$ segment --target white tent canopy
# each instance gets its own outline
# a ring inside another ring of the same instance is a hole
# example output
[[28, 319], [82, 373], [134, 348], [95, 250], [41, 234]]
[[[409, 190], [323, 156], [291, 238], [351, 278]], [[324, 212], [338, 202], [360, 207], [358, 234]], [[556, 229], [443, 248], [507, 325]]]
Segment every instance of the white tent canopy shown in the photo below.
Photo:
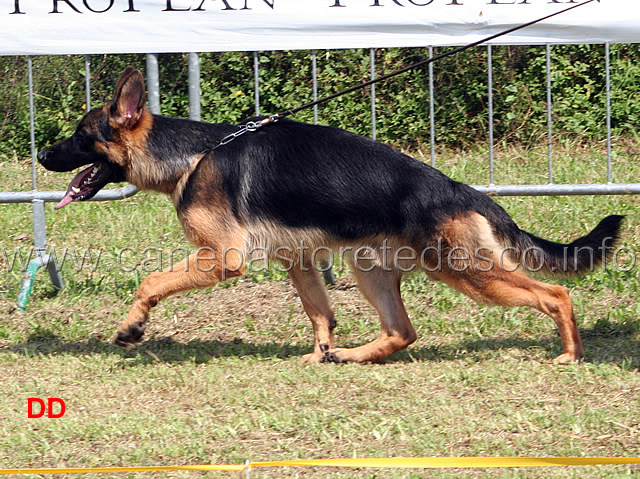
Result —
[[[249, 51], [378, 47], [400, 47], [467, 44], [506, 29], [584, 2], [580, 0], [40, 0], [36, 2], [25, 0], [5, 0], [0, 16], [0, 55], [9, 55]], [[637, 0], [600, 0], [574, 9], [541, 23], [495, 40], [495, 44], [593, 43], [628, 43], [640, 41], [640, 7]]]

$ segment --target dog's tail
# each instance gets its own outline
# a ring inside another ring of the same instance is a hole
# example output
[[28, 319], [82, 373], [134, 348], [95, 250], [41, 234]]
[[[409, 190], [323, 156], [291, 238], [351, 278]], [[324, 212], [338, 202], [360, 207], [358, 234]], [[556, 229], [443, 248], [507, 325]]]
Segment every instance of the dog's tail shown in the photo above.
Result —
[[618, 241], [623, 215], [612, 215], [603, 219], [590, 233], [567, 244], [558, 243], [543, 239], [519, 229], [517, 234], [510, 236], [506, 250], [512, 260], [531, 273], [544, 273], [554, 275], [577, 275], [591, 271], [609, 260]]

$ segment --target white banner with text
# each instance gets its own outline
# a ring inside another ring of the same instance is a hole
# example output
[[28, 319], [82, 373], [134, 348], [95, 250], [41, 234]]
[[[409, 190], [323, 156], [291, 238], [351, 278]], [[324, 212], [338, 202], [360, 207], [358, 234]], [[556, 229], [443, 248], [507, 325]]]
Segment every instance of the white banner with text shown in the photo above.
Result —
[[[381, 47], [410, 47], [460, 45], [473, 42], [506, 29], [584, 2], [580, 0], [36, 0], [0, 0], [0, 55], [196, 52], [221, 51], [252, 51]], [[640, 0], [599, 0], [579, 7], [540, 23], [494, 40], [493, 44], [597, 43], [640, 43]]]

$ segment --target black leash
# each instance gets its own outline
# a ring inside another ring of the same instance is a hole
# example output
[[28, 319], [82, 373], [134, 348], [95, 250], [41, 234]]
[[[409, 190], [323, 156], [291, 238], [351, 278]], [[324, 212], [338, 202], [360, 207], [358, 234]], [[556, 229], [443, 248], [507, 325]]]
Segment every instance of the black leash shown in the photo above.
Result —
[[600, 0], [588, 0], [521, 25], [515, 26], [477, 41], [454, 49], [408, 66], [401, 69], [357, 85], [322, 98], [302, 105], [294, 109], [287, 110], [264, 118], [264, 119], [256, 121], [249, 121], [239, 125], [239, 130], [225, 137], [215, 146], [205, 151], [204, 153], [214, 150], [221, 146], [226, 144], [245, 133], [249, 131], [254, 131], [270, 123], [274, 123], [281, 119], [290, 115], [294, 115], [300, 111], [324, 103], [341, 96], [361, 89], [404, 73], [413, 69], [423, 66], [441, 59], [458, 53], [521, 29], [525, 28], [566, 12], [571, 10], [596, 1], [600, 4]]
[[452, 50], [408, 66], [396, 71], [376, 78], [366, 82], [328, 96], [305, 104], [297, 108], [291, 110], [287, 110], [274, 116], [279, 119], [296, 113], [300, 111], [331, 100], [341, 96], [371, 85], [377, 82], [385, 80], [401, 74], [421, 66], [431, 63], [448, 56], [456, 54], [494, 39], [535, 24], [578, 7], [585, 5], [594, 1], [600, 2], [600, 0], [587, 0], [586, 2], [580, 3], [530, 22], [517, 26], [508, 29], [464, 46], [459, 47]]

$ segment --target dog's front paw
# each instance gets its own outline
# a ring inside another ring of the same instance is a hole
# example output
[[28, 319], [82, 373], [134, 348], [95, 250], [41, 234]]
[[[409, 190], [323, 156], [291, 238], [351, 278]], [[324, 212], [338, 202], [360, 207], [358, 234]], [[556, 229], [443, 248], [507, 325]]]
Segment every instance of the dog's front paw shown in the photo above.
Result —
[[113, 342], [118, 346], [125, 348], [131, 348], [141, 341], [143, 335], [145, 330], [145, 323], [137, 323], [127, 327], [126, 329], [118, 332]]

